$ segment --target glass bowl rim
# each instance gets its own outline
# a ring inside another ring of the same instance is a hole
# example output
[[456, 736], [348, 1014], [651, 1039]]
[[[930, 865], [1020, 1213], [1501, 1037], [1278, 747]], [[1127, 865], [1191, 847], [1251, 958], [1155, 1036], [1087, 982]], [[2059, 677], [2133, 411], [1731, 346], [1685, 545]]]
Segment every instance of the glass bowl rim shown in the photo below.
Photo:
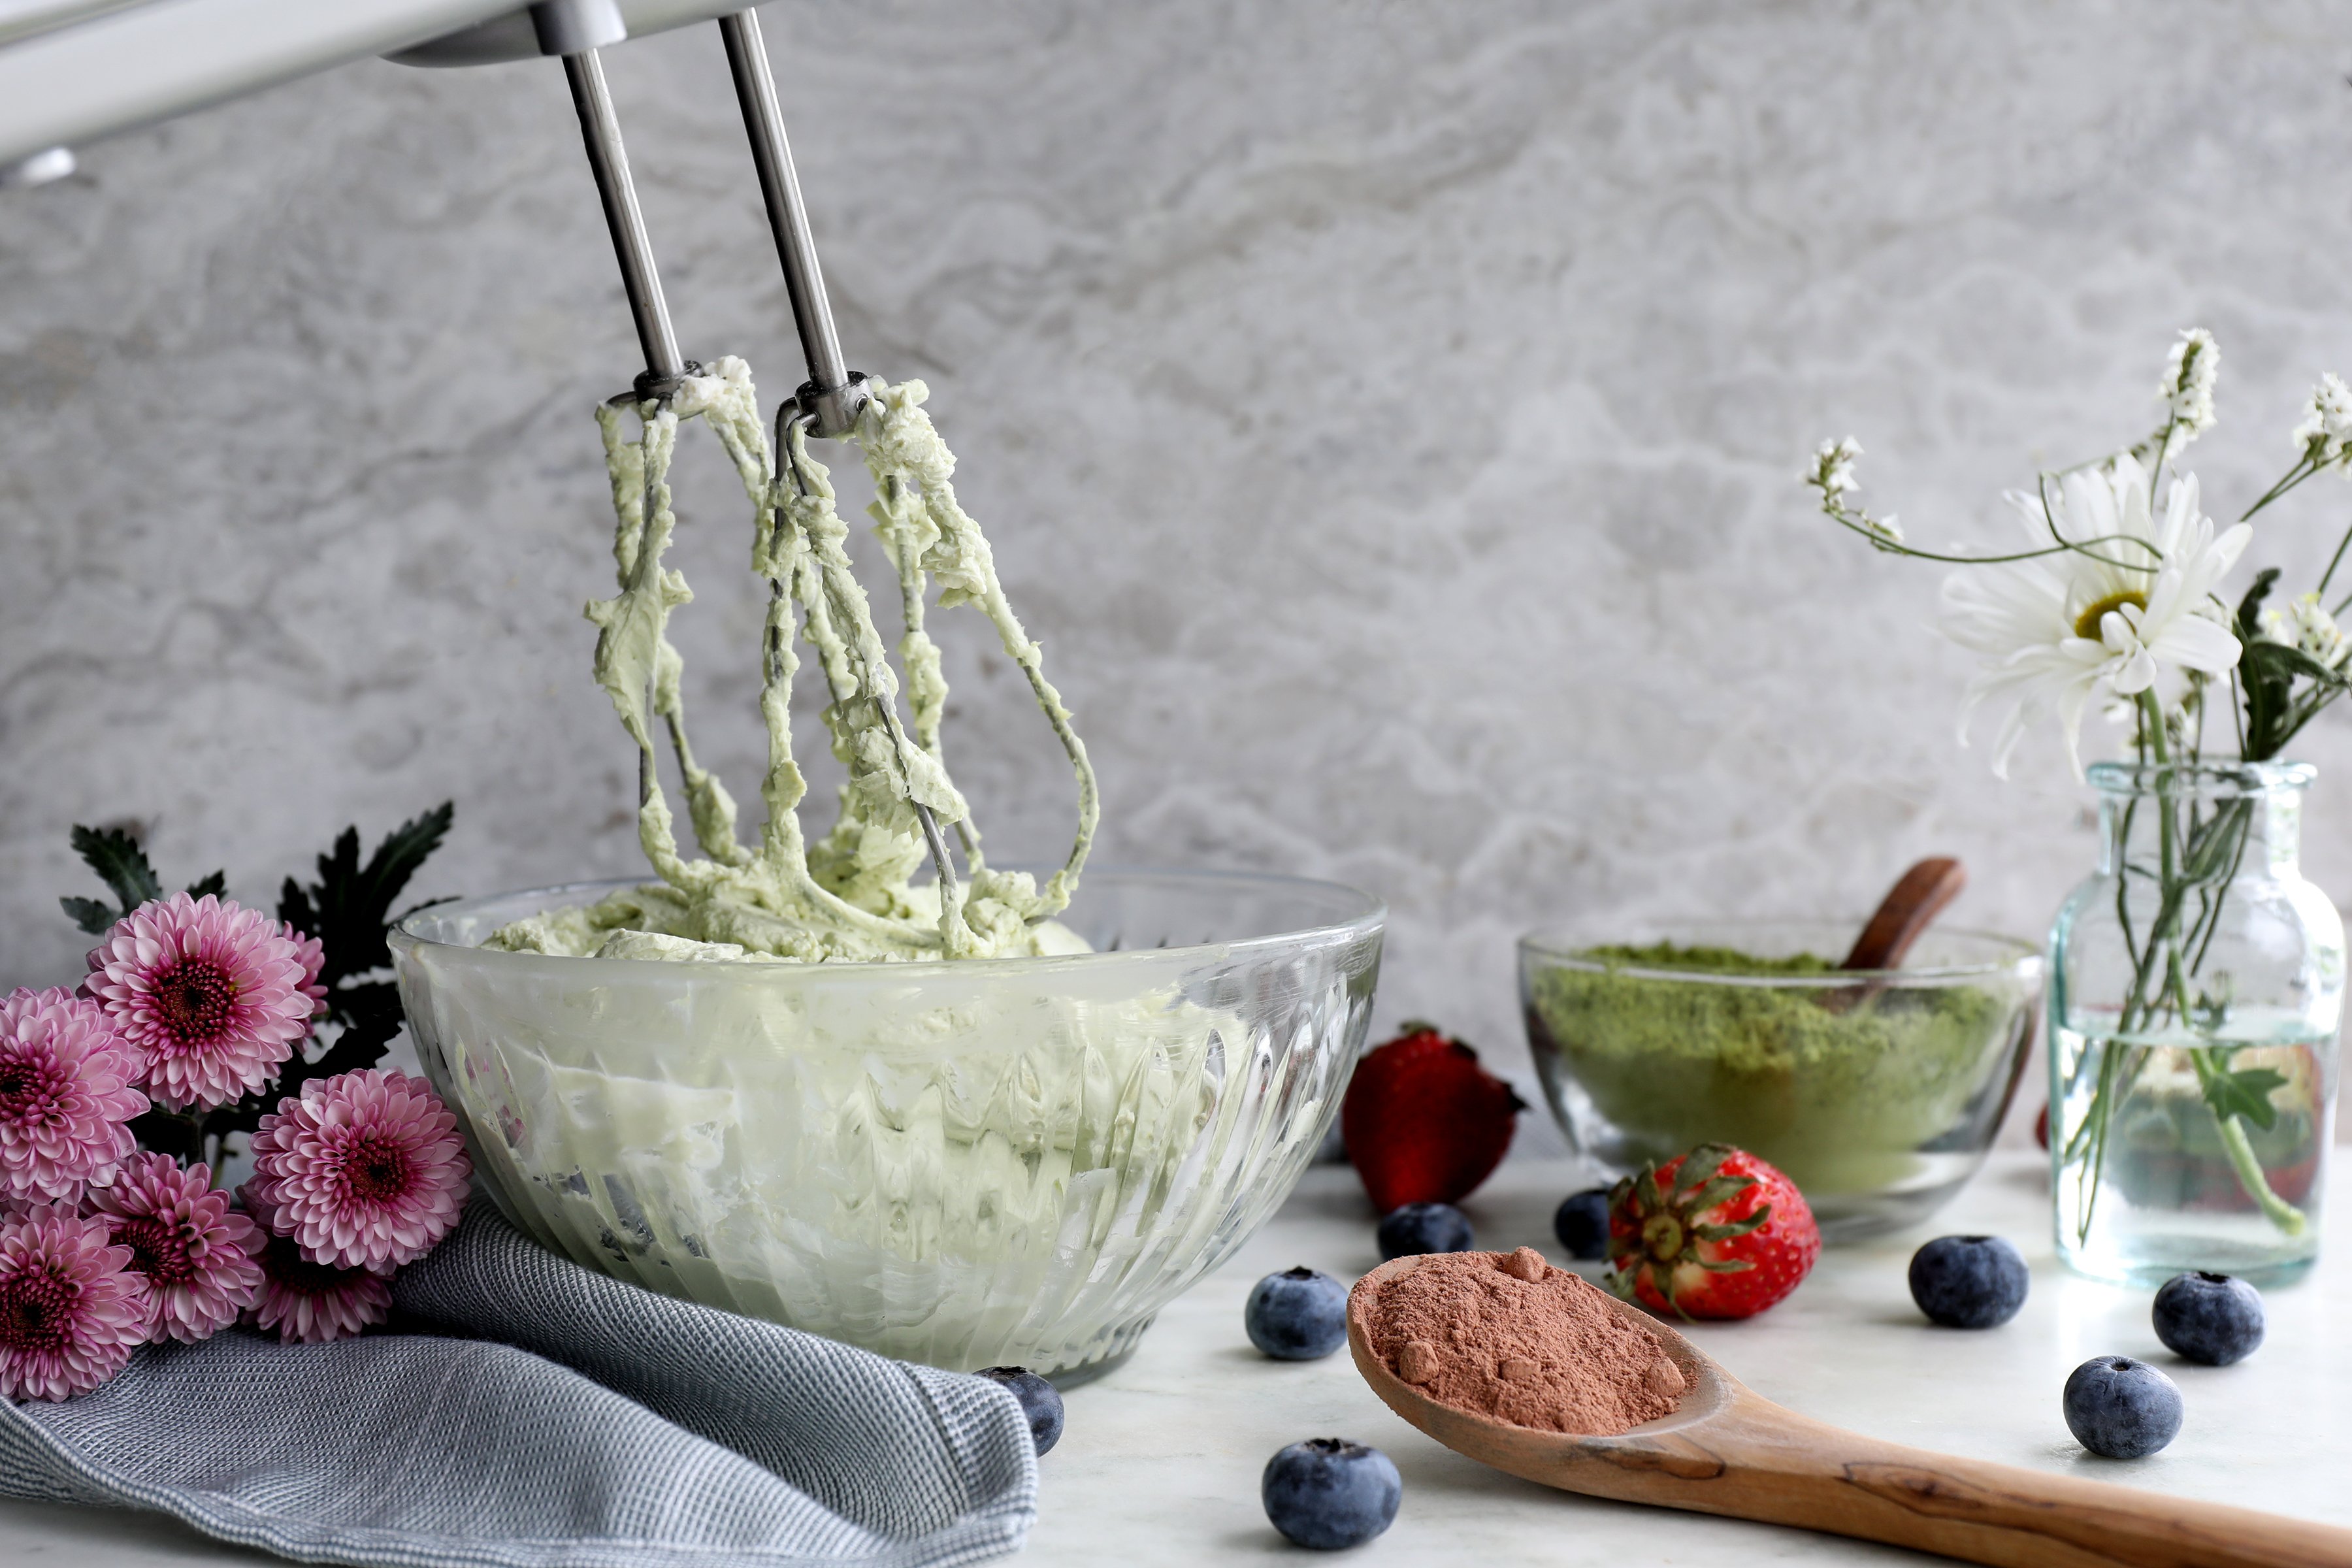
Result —
[[[1382, 930], [1389, 911], [1385, 900], [1348, 884], [1326, 879], [1259, 872], [1145, 866], [1089, 866], [1080, 882], [1092, 879], [1172, 879], [1198, 885], [1302, 889], [1340, 894], [1359, 906], [1355, 913], [1338, 921], [1229, 941], [1141, 948], [1118, 948], [1080, 953], [954, 961], [952, 971], [959, 978], [1015, 973], [1031, 976], [1061, 966], [1098, 966], [1112, 960], [1203, 961], [1286, 947], [1335, 945], [1358, 941]], [[778, 977], [817, 974], [907, 977], [907, 961], [830, 960], [817, 963], [752, 960], [715, 960], [685, 964], [491, 950], [424, 934], [415, 929], [418, 922], [452, 917], [471, 907], [533, 897], [557, 900], [647, 886], [656, 880], [648, 875], [559, 884], [450, 900], [414, 910], [396, 921], [387, 939], [394, 951], [428, 948], [489, 964], [515, 961], [563, 965], [572, 973], [589, 964], [641, 976], [654, 973]], [[996, 868], [1036, 871], [1058, 869], [1059, 862], [1048, 867], [1016, 865]]]
[[[1813, 991], [1859, 983], [1905, 988], [2006, 978], [2038, 981], [2044, 959], [2040, 943], [1975, 927], [1932, 927], [1930, 933], [1968, 938], [2004, 950], [2006, 955], [1977, 962], [1887, 969], [1832, 970], [1810, 973], [1749, 973], [1664, 968], [1592, 959], [1586, 953], [1605, 942], [1551, 926], [1522, 934], [1517, 944], [1523, 963], [1533, 958], [1582, 972], [1665, 982]], [[1692, 928], [1781, 930], [1794, 927], [1861, 929], [1863, 921], [1787, 916], [1737, 918], [1664, 915], [1629, 923], [1665, 931]]]

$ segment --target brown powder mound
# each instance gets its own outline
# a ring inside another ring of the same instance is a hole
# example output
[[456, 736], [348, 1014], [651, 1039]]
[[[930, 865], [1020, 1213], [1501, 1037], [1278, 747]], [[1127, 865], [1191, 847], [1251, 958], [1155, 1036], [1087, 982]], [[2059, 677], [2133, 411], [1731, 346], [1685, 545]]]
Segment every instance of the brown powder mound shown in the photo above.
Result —
[[1654, 1336], [1615, 1314], [1603, 1293], [1569, 1271], [1553, 1268], [1532, 1247], [1507, 1255], [1473, 1252], [1429, 1255], [1373, 1289], [1366, 1318], [1371, 1349], [1395, 1374], [1440, 1402], [1524, 1426], [1579, 1435], [1615, 1435], [1675, 1410], [1685, 1381]]

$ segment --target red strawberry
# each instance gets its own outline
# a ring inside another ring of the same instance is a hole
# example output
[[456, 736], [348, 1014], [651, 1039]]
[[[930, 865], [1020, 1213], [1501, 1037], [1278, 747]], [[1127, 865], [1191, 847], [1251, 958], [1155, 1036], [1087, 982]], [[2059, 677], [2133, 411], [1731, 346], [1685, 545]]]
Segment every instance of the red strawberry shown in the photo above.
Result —
[[1611, 1194], [1610, 1287], [1661, 1314], [1670, 1310], [1688, 1319], [1741, 1319], [1759, 1313], [1787, 1297], [1812, 1268], [1822, 1246], [1818, 1226], [1801, 1194], [1780, 1171], [1745, 1151], [1720, 1144], [1702, 1144], [1678, 1158], [1620, 1181]]
[[1524, 1103], [1508, 1084], [1484, 1070], [1471, 1047], [1446, 1037], [1432, 1024], [1408, 1023], [1402, 1037], [1369, 1053], [1359, 1063], [1342, 1105], [1342, 1132], [1349, 1154], [1377, 1209], [1384, 1215], [1403, 1205], [1419, 1202], [1454, 1203], [1473, 1192], [1504, 1159]]

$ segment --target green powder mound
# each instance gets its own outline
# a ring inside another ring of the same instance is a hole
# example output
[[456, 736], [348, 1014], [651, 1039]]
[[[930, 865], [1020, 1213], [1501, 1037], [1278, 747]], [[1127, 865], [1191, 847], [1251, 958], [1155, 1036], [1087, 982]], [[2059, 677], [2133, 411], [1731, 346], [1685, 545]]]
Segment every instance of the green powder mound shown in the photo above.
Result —
[[[1592, 948], [1580, 956], [1603, 969], [1535, 961], [1528, 980], [1530, 1033], [1540, 1069], [1570, 1079], [1622, 1134], [1630, 1157], [1668, 1159], [1701, 1141], [1733, 1142], [1780, 1166], [1808, 1194], [1861, 1193], [1906, 1180], [1920, 1170], [1919, 1150], [1948, 1136], [1999, 1106], [2000, 1074], [2026, 996], [2014, 983], [1887, 988], [1871, 994], [1832, 980], [1837, 965], [1813, 954], [1768, 960], [1720, 948], [1664, 945]], [[1823, 974], [1823, 986], [1756, 986], [1680, 981], [1626, 969], [1782, 976]]]
[[1643, 946], [1605, 946], [1584, 950], [1582, 957], [1616, 967], [1659, 969], [1720, 974], [1730, 973], [1778, 976], [1837, 973], [1837, 964], [1815, 954], [1802, 953], [1777, 959], [1759, 958], [1735, 949], [1706, 945], [1682, 946], [1668, 942]]

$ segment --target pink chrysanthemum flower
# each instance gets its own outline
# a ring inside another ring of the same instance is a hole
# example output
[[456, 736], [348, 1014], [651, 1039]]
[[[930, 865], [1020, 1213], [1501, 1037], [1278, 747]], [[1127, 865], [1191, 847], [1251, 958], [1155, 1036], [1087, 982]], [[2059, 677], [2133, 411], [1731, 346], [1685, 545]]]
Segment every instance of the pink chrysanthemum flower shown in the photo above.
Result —
[[61, 989], [37, 992], [21, 988], [0, 1003], [0, 1201], [78, 1200], [86, 1184], [109, 1182], [136, 1147], [126, 1122], [148, 1110], [148, 1098], [135, 1087], [144, 1069], [140, 1053], [119, 1034], [94, 1003]]
[[299, 989], [311, 1000], [313, 1018], [325, 1015], [329, 988], [320, 981], [324, 966], [323, 945], [320, 939], [303, 934], [289, 923], [280, 928], [284, 936], [293, 943], [303, 972]]
[[293, 1238], [314, 1261], [335, 1268], [372, 1268], [402, 1265], [425, 1254], [457, 1224], [472, 1170], [452, 1115], [422, 1080], [371, 1068], [304, 1085], [299, 1097], [282, 1100], [277, 1113], [264, 1116], [249, 1144], [256, 1170], [251, 1187], [269, 1230]]
[[317, 978], [305, 949], [263, 914], [208, 895], [198, 900], [183, 892], [143, 905], [117, 923], [88, 958], [91, 972], [84, 987], [146, 1059], [146, 1092], [167, 1107], [220, 1106], [264, 1087], [309, 1032], [317, 1003], [310, 989]]
[[133, 1270], [145, 1278], [148, 1288], [148, 1338], [158, 1342], [168, 1338], [194, 1343], [235, 1322], [257, 1300], [264, 1278], [257, 1259], [266, 1239], [260, 1226], [231, 1207], [228, 1194], [212, 1190], [210, 1167], [201, 1163], [184, 1169], [166, 1155], [146, 1154], [132, 1160], [111, 1187], [90, 1194], [90, 1205], [109, 1226], [115, 1244], [131, 1248]]
[[388, 1318], [390, 1306], [389, 1270], [336, 1268], [310, 1260], [289, 1237], [269, 1237], [260, 1260], [264, 1279], [252, 1318], [259, 1328], [276, 1331], [283, 1340], [303, 1342], [324, 1342], [356, 1335]]
[[100, 1386], [118, 1373], [146, 1336], [147, 1300], [143, 1280], [130, 1269], [131, 1248], [113, 1245], [103, 1221], [79, 1215], [67, 1205], [34, 1206], [20, 1219], [0, 1221], [0, 1398], [61, 1400]]

